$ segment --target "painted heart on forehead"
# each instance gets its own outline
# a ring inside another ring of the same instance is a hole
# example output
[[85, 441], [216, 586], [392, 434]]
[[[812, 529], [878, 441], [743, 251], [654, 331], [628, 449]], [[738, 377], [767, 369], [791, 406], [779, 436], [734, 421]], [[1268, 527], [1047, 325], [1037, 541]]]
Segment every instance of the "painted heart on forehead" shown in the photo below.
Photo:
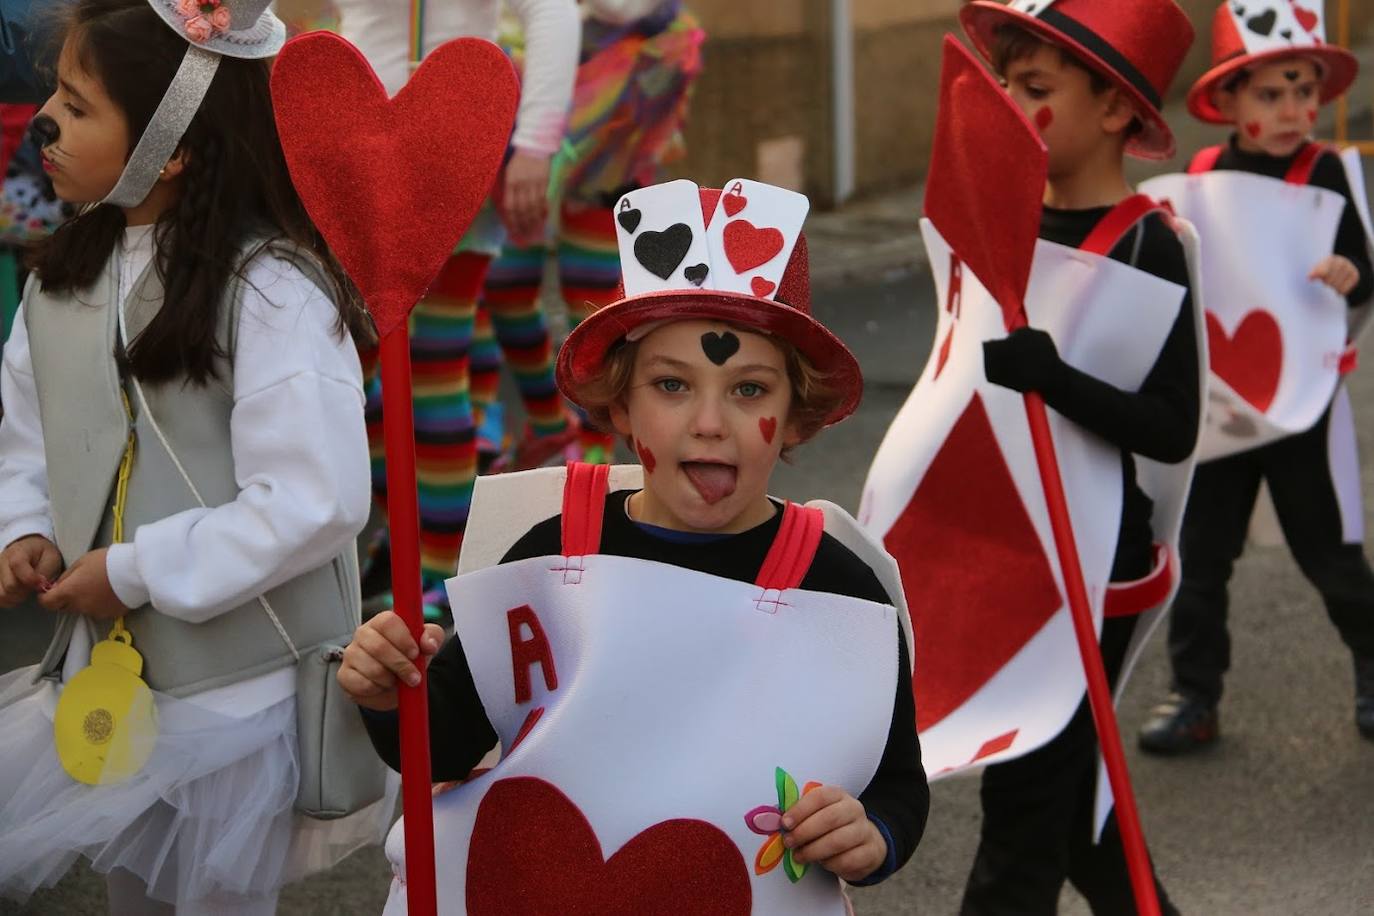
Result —
[[747, 916], [753, 907], [750, 877], [744, 857], [726, 833], [706, 821], [687, 819], [666, 820], [641, 831], [607, 859], [592, 826], [575, 804], [554, 785], [531, 776], [500, 780], [490, 787], [478, 809], [470, 841], [466, 875], [466, 908], [469, 916], [509, 916], [514, 913], [597, 914], [601, 916]]
[[[473, 37], [447, 42], [430, 53], [396, 97], [390, 99], [363, 56], [344, 39], [326, 32], [311, 32], [287, 43], [273, 66], [271, 89], [281, 143], [296, 189], [316, 225], [359, 290], [382, 335], [399, 326], [427, 290], [489, 194], [506, 149], [518, 99], [518, 87], [511, 61], [492, 43]], [[443, 214], [443, 219], [418, 219], [417, 213]], [[435, 118], [435, 111], [453, 112], [456, 116]]]
[[1225, 381], [1243, 398], [1261, 412], [1266, 412], [1273, 402], [1278, 390], [1283, 368], [1283, 344], [1280, 326], [1273, 316], [1265, 311], [1258, 310], [1247, 313], [1237, 325], [1234, 333], [1228, 335], [1218, 318], [1209, 311], [1206, 315], [1210, 367], [1213, 373]]

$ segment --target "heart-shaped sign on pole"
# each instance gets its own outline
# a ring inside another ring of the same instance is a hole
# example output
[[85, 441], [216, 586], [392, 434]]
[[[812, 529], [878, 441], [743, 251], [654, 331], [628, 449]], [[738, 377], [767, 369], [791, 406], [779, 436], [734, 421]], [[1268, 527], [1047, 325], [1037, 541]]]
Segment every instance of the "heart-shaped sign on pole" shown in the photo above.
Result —
[[[926, 214], [955, 252], [1000, 305], [1008, 331], [1026, 325], [1024, 298], [1032, 266], [1048, 172], [1048, 151], [1034, 127], [971, 53], [951, 36], [946, 36], [934, 149], [927, 179]], [[1159, 908], [1154, 881], [1116, 722], [1115, 711], [1102, 660], [1045, 405], [1039, 393], [1025, 394], [1026, 411], [1075, 633], [1086, 676], [1090, 706], [1116, 804], [1118, 821], [1139, 913], [1158, 916]]]
[[[393, 587], [396, 609], [418, 642], [422, 632], [419, 533], [408, 318], [476, 216], [496, 180], [511, 133], [519, 97], [518, 81], [509, 59], [495, 44], [476, 38], [455, 39], [433, 50], [396, 96], [390, 99], [362, 54], [342, 37], [315, 31], [286, 43], [273, 68], [272, 92], [281, 142], [294, 184], [313, 221], [361, 293], [381, 336], [381, 368]], [[408, 902], [412, 916], [437, 913], [426, 679], [399, 691]]]

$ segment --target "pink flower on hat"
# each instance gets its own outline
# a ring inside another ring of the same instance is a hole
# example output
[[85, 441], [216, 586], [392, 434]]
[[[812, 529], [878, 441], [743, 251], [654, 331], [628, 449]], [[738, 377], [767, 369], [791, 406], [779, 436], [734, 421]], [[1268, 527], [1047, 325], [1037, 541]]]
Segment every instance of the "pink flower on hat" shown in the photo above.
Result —
[[178, 0], [176, 7], [176, 12], [188, 20], [197, 17], [200, 13], [200, 5], [199, 0]]
[[186, 22], [186, 32], [189, 39], [197, 43], [202, 43], [211, 38], [215, 31], [214, 27], [209, 20], [202, 16], [196, 16]]
[[230, 26], [232, 15], [227, 8], [220, 6], [210, 15], [210, 21], [216, 31], [221, 32], [227, 31]]
[[176, 11], [187, 20], [185, 25], [187, 37], [193, 42], [204, 43], [215, 35], [229, 30], [231, 22], [232, 14], [223, 4], [223, 0], [177, 0]]

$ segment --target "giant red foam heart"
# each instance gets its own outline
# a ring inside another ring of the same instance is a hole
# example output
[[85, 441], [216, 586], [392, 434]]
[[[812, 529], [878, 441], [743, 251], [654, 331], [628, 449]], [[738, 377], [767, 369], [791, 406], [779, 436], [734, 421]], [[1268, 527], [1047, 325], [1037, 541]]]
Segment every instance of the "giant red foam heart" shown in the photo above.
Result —
[[271, 84], [279, 135], [295, 186], [316, 225], [360, 291], [382, 335], [401, 324], [434, 279], [488, 196], [504, 156], [515, 115], [519, 90], [512, 64], [494, 43], [470, 37], [448, 42], [433, 50], [394, 99], [390, 99], [363, 56], [344, 39], [326, 32], [311, 32], [287, 43], [275, 62]]
[[1235, 333], [1228, 336], [1218, 319], [1210, 311], [1206, 315], [1210, 368], [1215, 374], [1226, 382], [1243, 398], [1261, 412], [1266, 412], [1272, 403], [1279, 387], [1283, 360], [1282, 334], [1278, 323], [1269, 312], [1258, 310], [1247, 313], [1236, 327]]
[[913, 497], [884, 538], [888, 551], [897, 559], [910, 608], [919, 676], [913, 682], [918, 731], [931, 727], [962, 706], [1044, 626], [1063, 603], [1048, 560], [1004, 458], [981, 398], [975, 394], [926, 472]]
[[660, 822], [633, 837], [607, 860], [587, 819], [568, 797], [552, 784], [530, 776], [498, 780], [488, 791], [478, 809], [469, 846], [466, 883], [466, 905], [469, 916], [515, 916], [519, 914], [556, 914], [571, 916], [748, 916], [752, 905], [750, 878], [743, 856], [723, 830], [701, 820], [677, 819]]
[[782, 250], [785, 240], [782, 232], [775, 228], [757, 228], [746, 219], [736, 219], [727, 224], [723, 232], [723, 242], [726, 255], [736, 273], [742, 274], [769, 262]]

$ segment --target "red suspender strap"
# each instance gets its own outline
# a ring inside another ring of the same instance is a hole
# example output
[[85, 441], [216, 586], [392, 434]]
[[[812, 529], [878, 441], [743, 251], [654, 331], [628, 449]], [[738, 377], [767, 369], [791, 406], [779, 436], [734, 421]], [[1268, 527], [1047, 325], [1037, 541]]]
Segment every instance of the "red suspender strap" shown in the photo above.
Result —
[[1223, 147], [1219, 145], [1202, 149], [1193, 157], [1187, 169], [1187, 174], [1199, 174], [1213, 170], [1223, 151]]
[[1079, 246], [1081, 250], [1107, 257], [1116, 245], [1140, 220], [1153, 211], [1162, 209], [1161, 205], [1145, 194], [1137, 194], [1123, 200], [1104, 216]]
[[1310, 183], [1311, 174], [1316, 164], [1329, 149], [1326, 145], [1314, 142], [1308, 144], [1298, 153], [1285, 176], [1285, 181], [1291, 184], [1306, 185]]
[[797, 505], [789, 501], [785, 505], [779, 531], [761, 567], [755, 584], [766, 589], [784, 590], [799, 587], [810, 568], [824, 532], [824, 516], [821, 510]]
[[564, 492], [561, 529], [563, 556], [585, 556], [599, 553], [604, 507], [608, 486], [609, 466], [570, 462], [567, 467], [567, 476]]
[[1104, 605], [1104, 615], [1109, 618], [1134, 616], [1159, 606], [1167, 599], [1175, 578], [1174, 564], [1168, 548], [1161, 544], [1156, 544], [1154, 569], [1146, 576], [1138, 580], [1108, 584]]

